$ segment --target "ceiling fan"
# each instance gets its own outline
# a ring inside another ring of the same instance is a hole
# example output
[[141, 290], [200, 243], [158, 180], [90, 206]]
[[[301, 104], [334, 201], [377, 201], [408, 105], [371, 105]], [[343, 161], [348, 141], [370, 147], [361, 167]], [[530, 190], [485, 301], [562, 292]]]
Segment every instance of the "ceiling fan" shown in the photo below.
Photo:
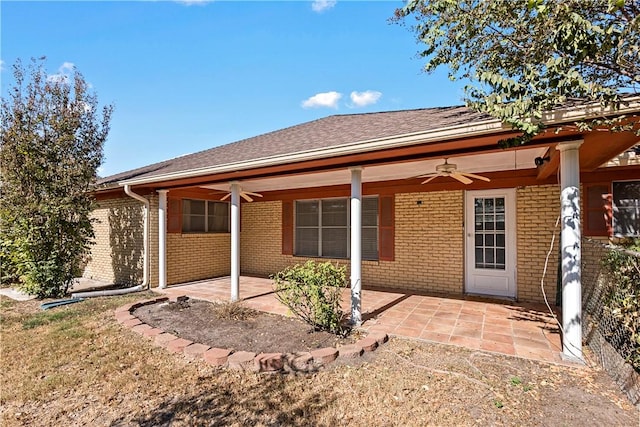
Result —
[[427, 183], [438, 177], [450, 177], [462, 183], [467, 185], [473, 182], [471, 178], [489, 182], [489, 178], [471, 173], [463, 172], [457, 170], [457, 165], [448, 163], [446, 158], [444, 163], [436, 166], [436, 172], [417, 176], [417, 178], [429, 178], [420, 183], [423, 184]]
[[[240, 196], [248, 202], [252, 202], [254, 201], [253, 197], [263, 197], [262, 194], [252, 192], [244, 191], [241, 190], [239, 193]], [[224, 196], [219, 200], [223, 201], [226, 200], [231, 197], [231, 192], [227, 192], [225, 196]]]
[[[262, 194], [257, 193], [248, 191], [244, 191], [240, 188], [239, 194], [242, 198], [248, 202], [252, 202], [254, 201], [253, 197], [263, 197]], [[231, 197], [231, 191], [216, 191], [208, 194], [226, 194], [219, 200], [223, 201], [226, 200]]]

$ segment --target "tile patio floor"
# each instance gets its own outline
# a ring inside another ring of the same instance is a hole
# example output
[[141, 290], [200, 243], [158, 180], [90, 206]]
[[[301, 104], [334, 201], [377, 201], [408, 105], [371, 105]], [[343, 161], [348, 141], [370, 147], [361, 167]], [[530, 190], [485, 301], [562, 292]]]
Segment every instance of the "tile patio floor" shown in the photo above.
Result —
[[[476, 349], [550, 362], [562, 363], [561, 354], [561, 338], [557, 324], [544, 305], [503, 303], [472, 298], [461, 299], [412, 294], [396, 291], [366, 290], [362, 292], [363, 329], [371, 331], [382, 331], [397, 336], [462, 346], [472, 349]], [[248, 306], [261, 311], [285, 315], [288, 311], [275, 297], [272, 290], [272, 280], [243, 276], [240, 279], [240, 296]], [[228, 301], [230, 297], [230, 277], [224, 277], [171, 286], [163, 290], [154, 289], [173, 298], [183, 295], [210, 301]], [[350, 290], [343, 290], [343, 309], [349, 313]]]

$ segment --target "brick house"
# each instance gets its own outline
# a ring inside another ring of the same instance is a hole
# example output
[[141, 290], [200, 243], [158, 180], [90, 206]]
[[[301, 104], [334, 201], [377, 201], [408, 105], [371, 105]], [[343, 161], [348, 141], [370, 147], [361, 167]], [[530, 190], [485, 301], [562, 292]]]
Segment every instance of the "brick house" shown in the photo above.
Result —
[[[638, 233], [640, 165], [628, 150], [640, 142], [634, 132], [580, 131], [573, 124], [576, 120], [604, 114], [601, 109], [580, 107], [554, 111], [546, 117], [547, 131], [518, 148], [500, 149], [497, 142], [517, 134], [496, 120], [463, 107], [453, 107], [332, 116], [136, 169], [102, 179], [96, 192], [96, 242], [83, 275], [114, 283], [146, 282], [161, 287], [219, 276], [231, 276], [231, 298], [239, 298], [239, 275], [267, 277], [287, 266], [308, 259], [328, 259], [349, 266], [353, 299], [352, 315], [357, 322], [361, 287], [444, 294], [470, 294], [532, 302], [542, 302], [541, 277], [552, 235], [563, 235], [563, 312], [565, 319], [580, 316], [580, 235], [601, 239]], [[554, 301], [556, 294], [555, 277], [558, 257], [557, 250], [552, 256], [545, 293]], [[623, 109], [629, 116], [640, 114], [640, 100], [634, 99]], [[427, 182], [419, 176], [435, 172], [437, 167], [445, 173]], [[447, 162], [468, 175], [448, 174], [453, 166], [440, 166]], [[580, 337], [573, 337], [574, 345], [580, 346]], [[555, 223], [562, 210], [560, 225]]]

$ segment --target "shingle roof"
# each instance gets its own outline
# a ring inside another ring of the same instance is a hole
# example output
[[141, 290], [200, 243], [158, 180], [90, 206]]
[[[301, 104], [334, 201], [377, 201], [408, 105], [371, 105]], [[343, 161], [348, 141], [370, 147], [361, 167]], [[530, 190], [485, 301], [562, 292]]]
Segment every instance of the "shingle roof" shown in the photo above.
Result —
[[359, 114], [334, 115], [206, 150], [153, 164], [100, 179], [97, 185], [108, 186], [120, 181], [135, 178], [146, 178], [206, 167], [213, 167], [224, 164], [249, 161], [261, 158], [289, 154], [303, 151], [329, 148], [357, 142], [422, 132], [488, 120], [490, 116], [475, 112], [463, 106], [444, 107]]

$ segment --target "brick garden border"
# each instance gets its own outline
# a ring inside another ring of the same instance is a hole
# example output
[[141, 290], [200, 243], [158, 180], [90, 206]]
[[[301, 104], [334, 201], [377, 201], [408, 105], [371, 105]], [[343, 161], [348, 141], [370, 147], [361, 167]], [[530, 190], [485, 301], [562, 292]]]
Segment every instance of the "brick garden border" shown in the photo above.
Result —
[[347, 361], [359, 358], [366, 352], [371, 352], [377, 350], [378, 346], [388, 341], [388, 335], [384, 333], [374, 332], [352, 344], [336, 347], [329, 347], [313, 350], [309, 352], [281, 353], [257, 353], [211, 347], [207, 345], [186, 340], [144, 323], [133, 314], [136, 309], [148, 305], [170, 301], [173, 302], [186, 297], [182, 296], [171, 300], [167, 297], [155, 298], [125, 305], [115, 309], [115, 316], [118, 322], [146, 338], [153, 341], [154, 345], [161, 347], [172, 353], [181, 354], [189, 360], [202, 360], [212, 366], [221, 367], [237, 370], [257, 372], [313, 372], [337, 360]]

